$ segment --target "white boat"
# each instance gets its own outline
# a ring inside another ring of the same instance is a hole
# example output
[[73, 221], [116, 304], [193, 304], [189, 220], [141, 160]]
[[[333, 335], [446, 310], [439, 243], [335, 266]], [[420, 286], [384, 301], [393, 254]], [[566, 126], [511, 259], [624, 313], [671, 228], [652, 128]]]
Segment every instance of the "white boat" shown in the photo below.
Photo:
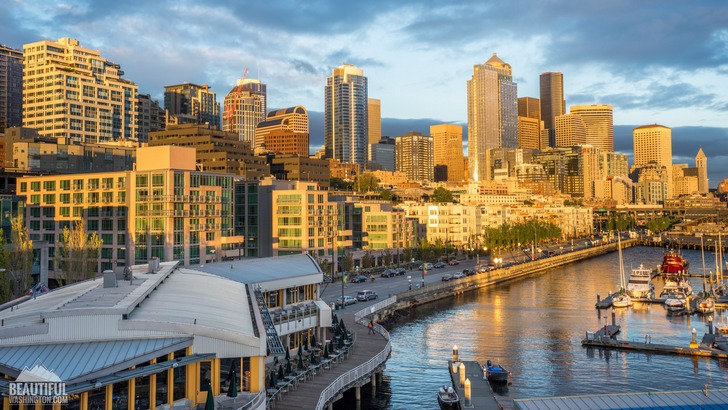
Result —
[[714, 327], [715, 332], [714, 337], [714, 345], [719, 349], [728, 352], [728, 326], [724, 323], [721, 325], [715, 324]]
[[612, 302], [612, 306], [616, 308], [628, 307], [632, 305], [633, 303], [630, 296], [624, 291], [621, 291], [613, 296]]
[[654, 286], [651, 282], [652, 270], [641, 265], [637, 268], [632, 269], [627, 286], [627, 292], [631, 298], [650, 298], [654, 292]]
[[674, 291], [664, 296], [664, 303], [668, 310], [675, 311], [684, 310], [686, 305], [686, 294], [676, 291]]
[[708, 296], [697, 302], [698, 311], [702, 314], [710, 314], [715, 312], [715, 301], [713, 297], [708, 295]]
[[661, 299], [666, 300], [670, 294], [675, 293], [682, 294], [684, 298], [693, 293], [692, 287], [686, 278], [683, 275], [677, 274], [673, 275], [665, 276], [665, 284], [661, 293], [660, 296]]
[[452, 408], [454, 409], [459, 408], [459, 398], [458, 393], [454, 391], [453, 387], [448, 386], [444, 386], [439, 389], [437, 396], [438, 402], [442, 409], [448, 409]]
[[626, 283], [624, 271], [624, 267], [622, 251], [621, 242], [621, 234], [619, 234], [618, 237], [619, 264], [620, 276], [620, 288], [618, 292], [613, 296], [612, 301], [612, 306], [616, 308], [628, 307], [632, 305], [632, 301], [626, 289]]

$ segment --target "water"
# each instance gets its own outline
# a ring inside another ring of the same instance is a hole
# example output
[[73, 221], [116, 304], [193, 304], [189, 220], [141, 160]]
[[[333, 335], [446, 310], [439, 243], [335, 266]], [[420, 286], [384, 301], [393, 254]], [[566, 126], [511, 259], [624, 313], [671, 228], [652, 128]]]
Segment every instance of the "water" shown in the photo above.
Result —
[[[583, 348], [580, 343], [587, 331], [594, 331], [611, 318], [611, 311], [598, 311], [594, 306], [597, 294], [605, 295], [619, 287], [618, 254], [612, 253], [514, 282], [422, 306], [391, 330], [393, 351], [384, 374], [384, 380], [373, 395], [368, 386], [362, 389], [362, 401], [358, 407], [351, 392], [334, 405], [334, 409], [438, 409], [435, 393], [438, 387], [450, 383], [446, 365], [454, 344], [458, 346], [461, 359], [483, 361], [491, 359], [502, 364], [512, 373], [511, 384], [499, 392], [508, 407], [512, 399], [519, 398], [653, 391], [696, 390], [708, 385], [712, 388], [725, 388], [728, 384], [728, 364], [714, 359], [695, 358]], [[670, 316], [661, 304], [636, 304], [631, 308], [616, 310], [617, 324], [622, 325], [622, 338], [644, 341], [646, 333], [652, 336], [652, 342], [687, 346], [690, 342], [692, 328], [697, 329], [698, 342], [707, 329], [705, 319], [698, 316]], [[662, 250], [658, 248], [632, 248], [624, 251], [625, 273], [640, 265], [655, 266], [661, 262]], [[694, 272], [703, 271], [700, 251], [683, 251]], [[702, 278], [690, 278], [695, 291], [702, 289]], [[706, 264], [714, 267], [714, 256], [706, 253]], [[723, 321], [723, 312], [718, 311], [716, 321]]]

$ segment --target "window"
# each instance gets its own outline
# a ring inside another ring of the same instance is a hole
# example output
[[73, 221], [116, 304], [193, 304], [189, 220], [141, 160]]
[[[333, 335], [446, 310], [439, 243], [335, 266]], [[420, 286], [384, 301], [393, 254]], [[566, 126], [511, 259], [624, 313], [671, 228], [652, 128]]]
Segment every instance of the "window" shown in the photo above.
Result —
[[59, 215], [62, 217], [69, 217], [70, 215], [70, 208], [68, 207], [60, 207], [59, 210]]
[[99, 223], [98, 225], [98, 220], [94, 220], [88, 220], [87, 223], [87, 230], [90, 231], [98, 231]]
[[36, 192], [40, 191], [40, 181], [34, 181], [36, 182], [31, 182], [31, 190], [32, 192]]
[[153, 174], [152, 177], [152, 186], [158, 187], [160, 186], [164, 186], [164, 174]]
[[44, 181], [43, 184], [43, 189], [47, 191], [54, 191], [56, 188], [56, 182], [54, 181]]

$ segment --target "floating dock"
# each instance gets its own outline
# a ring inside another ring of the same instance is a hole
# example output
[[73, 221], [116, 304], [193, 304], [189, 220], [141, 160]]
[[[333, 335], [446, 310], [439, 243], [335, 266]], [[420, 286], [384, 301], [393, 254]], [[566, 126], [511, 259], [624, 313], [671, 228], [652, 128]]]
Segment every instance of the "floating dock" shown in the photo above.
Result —
[[[460, 400], [460, 409], [500, 410], [504, 408], [498, 401], [495, 396], [488, 381], [484, 378], [484, 374], [480, 363], [476, 361], [465, 361], [455, 362], [448, 360], [448, 367], [453, 387], [456, 391]], [[465, 365], [465, 376], [470, 382], [471, 392], [470, 403], [466, 403], [465, 396], [464, 386], [460, 384], [460, 368], [459, 364]], [[456, 364], [457, 371], [453, 371], [453, 363]]]

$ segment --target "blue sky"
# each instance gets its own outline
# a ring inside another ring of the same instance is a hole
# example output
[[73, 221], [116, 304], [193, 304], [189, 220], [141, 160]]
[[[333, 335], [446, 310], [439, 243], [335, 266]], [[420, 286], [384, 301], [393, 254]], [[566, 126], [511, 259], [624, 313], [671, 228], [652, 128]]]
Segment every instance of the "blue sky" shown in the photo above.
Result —
[[[161, 98], [163, 86], [187, 81], [211, 85], [221, 101], [244, 71], [268, 85], [269, 108], [301, 104], [315, 112], [323, 111], [323, 86], [332, 68], [344, 62], [358, 65], [369, 79], [369, 97], [382, 99], [383, 133], [396, 136], [402, 129], [427, 132], [429, 124], [440, 122], [465, 123], [467, 113], [465, 85], [475, 64], [483, 63], [495, 52], [512, 66], [519, 96], [538, 96], [538, 74], [547, 71], [563, 71], [567, 104], [613, 104], [615, 125], [633, 126], [659, 122], [673, 129], [675, 161], [692, 163], [700, 144], [708, 157], [712, 187], [728, 174], [728, 151], [724, 150], [728, 132], [728, 5], [720, 1], [525, 1], [412, 1], [408, 0], [351, 2], [319, 1], [109, 1], [34, 1], [4, 0], [0, 5], [0, 43], [20, 49], [24, 43], [70, 36], [122, 66], [127, 78], [139, 84], [140, 91]], [[631, 133], [622, 131], [614, 145], [631, 150]], [[312, 142], [321, 141], [315, 131], [322, 128], [312, 123]]]

